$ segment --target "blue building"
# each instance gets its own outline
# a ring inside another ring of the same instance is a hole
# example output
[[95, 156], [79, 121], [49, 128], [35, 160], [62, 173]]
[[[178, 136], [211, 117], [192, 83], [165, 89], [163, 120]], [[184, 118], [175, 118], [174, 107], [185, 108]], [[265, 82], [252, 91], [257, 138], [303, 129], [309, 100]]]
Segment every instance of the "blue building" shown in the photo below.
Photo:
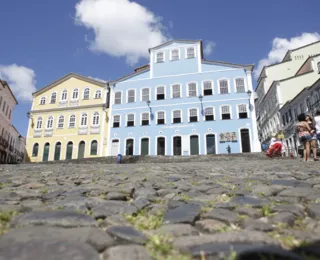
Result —
[[216, 154], [227, 153], [227, 146], [231, 147], [231, 153], [252, 152], [260, 152], [261, 150], [258, 138], [254, 102], [251, 73], [254, 65], [241, 65], [217, 61], [207, 61], [203, 57], [202, 41], [180, 40], [174, 40], [149, 49], [150, 61], [148, 65], [138, 68], [131, 74], [114, 81], [110, 82], [110, 105], [109, 116], [110, 120], [109, 143], [109, 155], [116, 155], [120, 153], [126, 155], [183, 155]]

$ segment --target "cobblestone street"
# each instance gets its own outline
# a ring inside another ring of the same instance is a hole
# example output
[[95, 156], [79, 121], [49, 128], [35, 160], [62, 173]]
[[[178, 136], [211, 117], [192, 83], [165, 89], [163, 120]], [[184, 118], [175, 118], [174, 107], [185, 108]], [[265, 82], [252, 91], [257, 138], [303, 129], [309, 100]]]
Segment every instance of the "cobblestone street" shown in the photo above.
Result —
[[270, 160], [255, 158], [236, 157], [231, 160], [217, 157], [216, 161], [209, 162], [126, 164], [122, 165], [97, 163], [93, 164], [42, 164], [2, 165], [0, 173], [0, 222], [0, 259], [39, 259], [134, 260], [163, 259], [181, 260], [188, 259], [268, 259], [272, 256], [276, 259], [320, 259], [320, 246], [314, 243], [320, 238], [320, 178], [319, 163], [315, 162], [303, 163], [296, 160]]

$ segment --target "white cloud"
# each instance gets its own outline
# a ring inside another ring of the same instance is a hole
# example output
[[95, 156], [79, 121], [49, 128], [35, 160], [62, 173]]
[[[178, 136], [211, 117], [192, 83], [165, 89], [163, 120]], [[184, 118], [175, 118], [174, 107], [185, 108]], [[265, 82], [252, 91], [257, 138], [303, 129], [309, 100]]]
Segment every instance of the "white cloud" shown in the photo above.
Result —
[[167, 40], [165, 33], [165, 29], [161, 22], [161, 18], [150, 11], [140, 4], [126, 0], [81, 0], [75, 5], [76, 13], [76, 24], [83, 26], [94, 31], [94, 38], [90, 43], [90, 49], [97, 52], [101, 52], [116, 57], [125, 57], [128, 64], [133, 65], [137, 63], [139, 59], [148, 57], [148, 48], [156, 46]]
[[282, 61], [287, 51], [290, 50], [312, 43], [316, 41], [320, 40], [320, 34], [316, 33], [303, 33], [299, 36], [290, 38], [291, 39], [279, 38], [274, 38], [272, 44], [272, 48], [268, 54], [268, 57], [260, 60], [256, 69], [254, 72], [254, 77], [257, 79], [259, 76], [263, 67], [272, 64]]
[[35, 72], [31, 69], [23, 66], [19, 66], [15, 64], [11, 64], [13, 65], [4, 66], [6, 65], [0, 65], [0, 78], [8, 82], [8, 83], [16, 98], [20, 101], [32, 101], [32, 93], [36, 91], [35, 83], [36, 85], [35, 76]]
[[207, 41], [205, 44], [203, 51], [206, 56], [208, 56], [212, 53], [214, 48], [216, 45], [213, 41]]

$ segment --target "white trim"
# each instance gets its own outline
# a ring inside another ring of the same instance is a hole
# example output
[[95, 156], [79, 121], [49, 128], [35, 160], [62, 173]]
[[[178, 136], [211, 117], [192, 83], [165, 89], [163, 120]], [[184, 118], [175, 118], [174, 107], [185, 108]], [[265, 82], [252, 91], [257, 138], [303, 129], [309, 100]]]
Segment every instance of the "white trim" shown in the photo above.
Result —
[[[230, 87], [231, 89], [230, 83], [230, 79], [226, 78], [221, 78], [217, 79], [217, 84], [218, 94], [224, 95], [231, 94], [231, 90]], [[224, 94], [221, 94], [220, 91], [220, 81], [223, 81], [226, 80], [228, 84], [228, 93]]]
[[[169, 49], [169, 51], [170, 61], [174, 61], [181, 60], [181, 53], [180, 48], [171, 48], [173, 49]], [[178, 59], [174, 60], [172, 58], [172, 52], [174, 51], [177, 50], [178, 52]]]
[[136, 147], [135, 137], [126, 137], [124, 140], [124, 151], [123, 155], [126, 156], [126, 146], [127, 140], [133, 139], [133, 155], [137, 155], [135, 153], [135, 145]]
[[168, 155], [167, 152], [167, 148], [168, 150], [167, 145], [167, 137], [163, 135], [156, 135], [155, 138], [155, 155], [158, 156], [157, 152], [158, 148], [158, 141], [157, 143], [158, 138], [164, 138], [165, 140], [165, 151], [164, 156]]
[[[234, 89], [234, 93], [246, 93], [248, 89], [246, 82], [246, 78], [243, 76], [244, 77], [239, 77], [233, 78]], [[238, 79], [243, 79], [244, 83], [244, 90], [246, 91], [242, 92], [237, 92], [237, 88], [236, 81]], [[254, 94], [253, 92], [252, 94]]]
[[[53, 128], [54, 124], [54, 116], [50, 115], [47, 119], [46, 122], [45, 129], [50, 130], [52, 130], [54, 127]], [[48, 128], [48, 123], [50, 118], [52, 118], [52, 127]]]
[[[112, 102], [109, 103], [112, 103], [114, 105], [119, 105], [123, 104], [123, 91], [121, 90], [116, 90], [118, 91], [113, 91], [112, 94]], [[115, 104], [115, 94], [117, 93], [120, 92], [121, 93], [120, 104]]]
[[118, 140], [119, 145], [118, 148], [117, 154], [120, 154], [121, 149], [120, 145], [121, 146], [120, 138], [112, 138], [110, 144], [110, 151], [109, 155], [112, 156], [114, 155], [111, 154], [112, 150], [112, 145], [113, 141]]
[[[183, 123], [183, 110], [181, 109], [174, 109], [172, 110], [171, 111], [171, 124], [179, 124]], [[175, 123], [173, 122], [174, 116], [173, 118], [174, 111], [180, 111], [180, 116], [181, 122], [179, 123]]]
[[[250, 118], [249, 111], [249, 105], [244, 103], [242, 104], [236, 104], [236, 109], [237, 119], [242, 120], [249, 119]], [[246, 107], [247, 114], [247, 118], [244, 118], [240, 119], [239, 116], [239, 105], [245, 105]]]
[[[198, 82], [194, 81], [190, 81], [192, 82], [187, 82], [186, 87], [186, 97], [197, 98], [198, 98], [199, 94], [198, 86]], [[196, 86], [196, 96], [190, 96], [189, 93], [189, 84], [195, 84]]]
[[[69, 114], [68, 123], [68, 128], [76, 128], [76, 115], [75, 114], [71, 114], [70, 116]], [[70, 127], [70, 120], [71, 116], [74, 116], [75, 118], [75, 126], [74, 127]]]
[[[161, 49], [162, 50], [155, 51], [155, 63], [160, 63], [160, 64], [165, 62], [166, 60], [166, 58], [165, 51]], [[163, 61], [162, 62], [158, 62], [157, 58], [157, 54], [159, 53], [163, 53]]]
[[204, 153], [206, 156], [208, 152], [207, 149], [207, 135], [215, 135], [215, 154], [219, 154], [218, 151], [218, 133], [216, 132], [207, 132], [205, 133], [204, 134]]
[[[201, 81], [201, 95], [204, 96], [205, 96], [204, 93], [204, 83], [207, 82], [211, 82], [212, 86], [212, 97], [215, 93], [214, 88], [214, 81], [210, 79], [211, 80], [205, 80]], [[210, 96], [209, 94], [208, 96]]]
[[[198, 58], [197, 57], [197, 50], [196, 52], [197, 48], [197, 45], [192, 45], [188, 46], [185, 46], [185, 59], [189, 59], [187, 60], [192, 59]], [[194, 52], [194, 57], [190, 58], [187, 58], [187, 50], [191, 48], [193, 48]]]
[[[80, 93], [79, 88], [76, 88], [72, 90], [72, 93], [71, 100], [79, 100], [79, 93], [80, 95], [79, 91]], [[74, 92], [76, 90], [78, 90], [77, 98], [73, 98]]]
[[[82, 98], [84, 100], [90, 100], [91, 88], [88, 86], [84, 88]], [[87, 89], [89, 89], [89, 98], [87, 99], [84, 98], [86, 88]]]
[[134, 122], [133, 120], [134, 124], [133, 126], [129, 126], [130, 127], [136, 127], [136, 113], [127, 113], [126, 116], [125, 126], [128, 127], [128, 124], [127, 125], [128, 121], [128, 115], [134, 115]]
[[[121, 126], [121, 114], [114, 114], [113, 116], [112, 114], [112, 119], [111, 126], [109, 127], [114, 128], [120, 128]], [[119, 116], [119, 127], [114, 127], [114, 118], [115, 116]]]
[[[216, 115], [216, 111], [215, 106], [206, 106], [208, 107], [203, 107], [203, 110], [204, 112], [202, 116], [204, 122], [213, 122], [217, 120]], [[205, 116], [206, 116], [205, 112], [206, 108], [213, 108], [213, 114], [214, 120], [212, 121], [206, 121]]]
[[165, 98], [163, 100], [166, 100], [167, 98], [167, 86], [165, 85], [159, 85], [154, 89], [156, 89], [155, 94], [155, 100], [157, 101], [161, 101], [161, 100], [157, 100], [157, 95], [159, 86], [160, 87], [164, 87], [164, 92]]
[[150, 54], [150, 63], [149, 61], [150, 67], [150, 71], [149, 78], [146, 79], [154, 78], [153, 77], [153, 71], [154, 57], [154, 52], [153, 50]]
[[202, 71], [201, 55], [201, 47], [199, 42], [197, 45], [198, 60], [198, 73], [201, 73]]
[[[103, 121], [101, 121], [102, 123], [100, 139], [100, 156], [105, 156], [108, 154], [104, 154], [103, 143], [104, 145], [105, 131], [105, 124], [107, 111], [106, 110], [102, 110], [102, 115], [100, 119]], [[103, 97], [103, 100], [106, 101], [107, 93], [107, 88], [104, 88], [103, 91], [101, 89], [101, 97]], [[107, 132], [110, 132], [109, 125], [108, 126]], [[107, 146], [109, 140], [107, 140]], [[109, 103], [110, 105], [110, 102]]]
[[[169, 155], [174, 156], [183, 156], [183, 136], [180, 134], [175, 134], [171, 136], [171, 146], [170, 151], [171, 149], [171, 154]], [[174, 137], [180, 137], [181, 139], [181, 154], [179, 155], [174, 155]]]
[[[140, 126], [149, 126], [151, 122], [150, 113], [149, 111], [143, 111], [145, 112], [140, 112], [140, 121], [139, 119], [140, 123]], [[148, 125], [142, 125], [142, 114], [148, 114]]]
[[[193, 107], [192, 108], [188, 108], [187, 112], [188, 110], [188, 117], [187, 122], [190, 123], [190, 111], [192, 109], [196, 109], [197, 113], [197, 121], [196, 122], [201, 122], [200, 121], [199, 108]], [[191, 123], [195, 123], [195, 122], [191, 122]]]
[[[231, 101], [248, 100], [247, 96], [246, 98], [241, 98], [225, 99], [221, 100], [221, 99], [218, 100], [202, 101], [202, 103], [215, 103], [223, 101], [224, 102]], [[197, 104], [199, 104], [199, 101], [195, 102], [189, 102], [176, 104], [170, 104], [154, 105], [153, 108], [160, 107], [180, 106], [179, 107], [182, 105]], [[145, 109], [145, 106], [143, 106], [141, 107], [124, 108], [118, 109], [113, 109], [113, 111], [119, 111], [131, 109]]]
[[[80, 122], [79, 126], [82, 127], [87, 127], [88, 125], [89, 117], [88, 112], [82, 112], [80, 115]], [[82, 118], [85, 113], [87, 116], [86, 124], [84, 125], [82, 125]]]
[[[182, 84], [180, 83], [174, 83], [170, 85], [170, 98], [173, 99], [178, 99], [183, 97], [182, 94]], [[173, 98], [173, 86], [176, 86], [174, 85], [179, 85], [180, 89], [180, 97], [178, 98]]]
[[247, 129], [249, 133], [250, 148], [250, 152], [253, 152], [253, 143], [252, 145], [253, 141], [252, 138], [251, 131], [250, 127], [242, 127], [238, 128], [239, 139], [238, 137], [239, 143], [240, 153], [244, 153], [242, 151], [242, 143], [241, 134], [241, 130]]
[[197, 155], [202, 155], [201, 150], [201, 141], [200, 134], [198, 133], [192, 133], [188, 135], [188, 139], [189, 147], [188, 156], [192, 156], [191, 153], [191, 136], [198, 136], [198, 146], [199, 154]]
[[[67, 101], [68, 99], [68, 90], [67, 89], [63, 89], [61, 92], [60, 101]], [[63, 97], [63, 93], [66, 92], [66, 98], [65, 99], [61, 98]]]
[[[38, 116], [36, 121], [35, 128], [35, 129], [40, 130], [44, 129], [46, 127], [43, 127], [44, 120], [42, 116]], [[38, 128], [38, 122], [40, 117], [41, 119], [41, 126], [42, 127]]]
[[[107, 156], [109, 156], [111, 152], [111, 145], [109, 144], [109, 140], [111, 140], [111, 127], [109, 123], [108, 122], [107, 130], [108, 134], [107, 135], [106, 143], [107, 143], [105, 150], [106, 151], [105, 154]], [[109, 103], [108, 118], [110, 120], [112, 115], [112, 111], [113, 103], [112, 98]], [[109, 88], [110, 92], [110, 98], [114, 97], [113, 96], [114, 91], [113, 90], [113, 86]], [[107, 100], [107, 95], [108, 91], [105, 91], [105, 96], [104, 100]], [[121, 96], [122, 98], [122, 93]], [[120, 144], [119, 145], [120, 147]]]
[[[127, 89], [126, 92], [126, 101], [127, 105], [129, 103], [136, 103], [136, 97], [137, 99], [136, 93], [136, 89], [130, 88], [132, 89]], [[129, 96], [128, 92], [129, 94], [129, 90], [130, 91], [133, 90], [134, 92], [134, 102], [128, 102]]]
[[232, 105], [228, 104], [223, 104], [219, 106], [220, 118], [220, 120], [224, 120], [222, 118], [222, 107], [225, 106], [229, 106], [230, 110], [230, 119], [227, 120], [232, 120], [233, 119], [232, 110]]
[[[60, 114], [57, 121], [56, 128], [59, 129], [63, 129], [65, 126], [65, 116], [62, 114]], [[59, 127], [59, 120], [61, 116], [64, 118], [63, 121], [63, 127]]]
[[164, 124], [160, 124], [161, 125], [165, 125], [167, 123], [166, 116], [166, 111], [164, 110], [160, 110], [155, 112], [156, 114], [156, 125], [159, 125], [158, 122], [158, 113], [160, 112], [164, 112]]
[[[39, 105], [46, 105], [47, 103], [47, 97], [46, 96], [42, 96], [39, 101]], [[41, 104], [41, 101], [44, 99], [45, 103], [44, 101], [44, 104]], [[5, 100], [4, 101], [5, 103]], [[7, 103], [7, 105], [8, 105], [8, 104]], [[4, 114], [4, 111], [3, 112]]]
[[[151, 96], [152, 96], [151, 92], [151, 88], [149, 87], [144, 87], [140, 89], [140, 102], [147, 102], [149, 99], [151, 102]], [[148, 89], [149, 91], [149, 95], [147, 96], [149, 96], [147, 101], [143, 101], [143, 98], [142, 93], [144, 89]]]
[[152, 155], [151, 154], [151, 137], [149, 136], [141, 136], [139, 139], [139, 149], [138, 153], [139, 151], [138, 155], [141, 156], [141, 143], [142, 139], [148, 139], [148, 156]]

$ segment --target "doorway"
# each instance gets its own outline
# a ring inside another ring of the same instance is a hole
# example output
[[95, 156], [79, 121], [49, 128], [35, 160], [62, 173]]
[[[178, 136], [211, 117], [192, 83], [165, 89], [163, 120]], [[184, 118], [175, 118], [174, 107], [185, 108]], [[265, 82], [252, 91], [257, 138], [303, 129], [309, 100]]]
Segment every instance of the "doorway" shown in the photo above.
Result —
[[141, 139], [141, 155], [144, 156], [149, 155], [149, 138], [145, 138]]
[[66, 160], [71, 160], [72, 158], [73, 147], [73, 143], [72, 142], [68, 142], [67, 146], [66, 155]]
[[79, 143], [78, 154], [78, 159], [80, 159], [84, 158], [85, 150], [85, 143], [86, 142], [82, 141]]
[[207, 154], [216, 154], [216, 147], [215, 136], [214, 134], [210, 134], [206, 136], [206, 146]]
[[126, 142], [126, 155], [129, 156], [133, 156], [134, 146], [134, 140], [132, 139], [128, 139]]
[[157, 140], [157, 155], [165, 155], [165, 138], [163, 137], [158, 137]]
[[194, 136], [190, 136], [190, 154], [193, 155], [199, 155], [199, 139], [198, 135], [192, 135]]
[[250, 141], [249, 130], [247, 129], [241, 129], [240, 134], [241, 132], [241, 139], [242, 149], [242, 153], [250, 153], [251, 151], [250, 145]]
[[54, 160], [56, 161], [60, 160], [61, 147], [61, 143], [59, 141], [57, 144], [56, 142], [55, 149]]
[[43, 156], [43, 162], [47, 162], [49, 158], [49, 156], [50, 144], [48, 143], [46, 143], [44, 147]]
[[175, 136], [173, 139], [173, 155], [177, 156], [181, 156], [182, 154], [182, 140], [180, 139], [183, 139], [179, 136]]

